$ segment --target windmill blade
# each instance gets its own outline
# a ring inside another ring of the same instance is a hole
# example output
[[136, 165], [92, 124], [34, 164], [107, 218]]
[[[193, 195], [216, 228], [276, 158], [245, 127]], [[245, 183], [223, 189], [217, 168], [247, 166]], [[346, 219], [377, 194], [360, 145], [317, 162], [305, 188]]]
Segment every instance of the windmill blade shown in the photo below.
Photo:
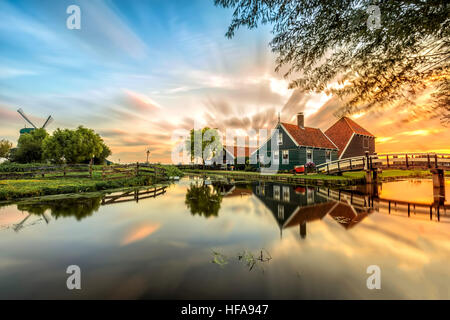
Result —
[[21, 108], [20, 107], [17, 111], [24, 119], [36, 129], [38, 128], [26, 117], [26, 116]]
[[24, 224], [26, 221], [31, 215], [29, 213], [28, 216], [20, 222], [19, 223], [14, 225], [13, 228], [14, 231], [17, 232], [21, 230], [19, 229], [22, 229]]
[[44, 212], [42, 215], [44, 219], [47, 224], [48, 224], [50, 220], [49, 216], [48, 218]]
[[47, 125], [49, 125], [53, 120], [54, 119], [50, 116], [49, 116], [42, 127], [43, 128], [45, 129]]

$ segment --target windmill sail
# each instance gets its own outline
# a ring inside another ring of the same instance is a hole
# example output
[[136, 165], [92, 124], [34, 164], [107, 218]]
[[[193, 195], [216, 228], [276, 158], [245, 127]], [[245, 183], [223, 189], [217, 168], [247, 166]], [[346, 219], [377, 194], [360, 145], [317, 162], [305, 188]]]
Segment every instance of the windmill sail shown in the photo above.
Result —
[[50, 116], [49, 116], [42, 127], [43, 128], [47, 128], [45, 127], [53, 121], [53, 118]]
[[27, 117], [24, 113], [22, 109], [20, 107], [17, 111], [24, 119], [36, 129], [38, 128], [27, 118]]

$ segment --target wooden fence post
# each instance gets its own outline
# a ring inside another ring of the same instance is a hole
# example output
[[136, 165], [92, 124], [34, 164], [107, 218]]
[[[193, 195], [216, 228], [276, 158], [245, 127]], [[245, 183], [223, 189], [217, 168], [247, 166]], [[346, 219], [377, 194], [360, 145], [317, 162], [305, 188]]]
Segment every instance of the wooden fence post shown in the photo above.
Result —
[[389, 155], [386, 156], [387, 160], [387, 166], [389, 169]]
[[139, 162], [137, 162], [136, 165], [136, 172], [135, 176], [137, 177], [139, 174]]
[[64, 165], [63, 170], [63, 176], [66, 177], [66, 173], [67, 165]]
[[89, 166], [89, 177], [92, 178], [92, 170], [93, 162], [93, 158], [91, 158]]
[[427, 158], [428, 168], [431, 168], [430, 157], [429, 153], [428, 155], [427, 153]]
[[437, 154], [435, 154], [435, 168], [438, 168], [438, 161]]
[[368, 170], [372, 168], [369, 168], [369, 152], [367, 151], [365, 152], [367, 163], [366, 162], [367, 167], [367, 171]]
[[406, 167], [408, 168], [409, 167], [408, 160], [408, 156], [406, 153], [405, 155]]

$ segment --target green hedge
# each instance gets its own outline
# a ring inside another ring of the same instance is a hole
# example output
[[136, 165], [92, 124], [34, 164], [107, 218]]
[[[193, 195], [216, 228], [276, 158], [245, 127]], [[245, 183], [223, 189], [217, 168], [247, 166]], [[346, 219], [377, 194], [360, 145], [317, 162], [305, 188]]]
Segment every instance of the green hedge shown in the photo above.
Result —
[[[58, 185], [58, 180], [52, 182], [52, 186], [44, 185], [38, 181], [31, 180], [27, 183], [19, 188], [7, 184], [0, 185], [0, 200], [10, 200], [22, 198], [50, 195], [86, 192], [92, 192], [118, 188], [151, 185], [153, 182], [152, 177], [136, 177], [132, 178], [106, 181], [93, 181], [88, 179], [80, 180], [73, 180], [73, 184]], [[63, 183], [70, 183], [70, 179], [65, 179]]]
[[49, 166], [49, 164], [43, 163], [35, 163], [23, 164], [7, 162], [5, 163], [0, 164], [0, 172], [29, 172], [31, 168]]

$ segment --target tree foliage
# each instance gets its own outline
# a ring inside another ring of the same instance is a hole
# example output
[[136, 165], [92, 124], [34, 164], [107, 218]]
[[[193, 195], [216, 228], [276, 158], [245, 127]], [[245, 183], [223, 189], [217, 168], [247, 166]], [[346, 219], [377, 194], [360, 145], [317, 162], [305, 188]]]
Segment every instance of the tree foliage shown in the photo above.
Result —
[[[338, 94], [345, 102], [341, 114], [352, 113], [401, 102], [410, 104], [427, 89], [433, 91], [425, 109], [432, 116], [441, 116], [444, 121], [450, 121], [450, 74], [449, 70], [450, 56], [449, 43], [450, 6], [447, 0], [385, 0], [381, 1], [363, 0], [215, 0], [216, 5], [234, 9], [233, 18], [226, 35], [231, 38], [240, 27], [257, 28], [259, 23], [272, 25], [274, 36], [270, 44], [277, 57], [277, 71], [284, 69], [284, 76], [293, 78], [289, 87], [319, 92], [323, 91]], [[381, 24], [379, 28], [368, 28], [369, 10], [371, 5], [378, 5], [381, 15]]]
[[91, 129], [85, 128], [83, 126], [79, 126], [76, 130], [64, 129], [57, 129], [52, 136], [45, 140], [43, 146], [45, 158], [55, 163], [80, 163], [88, 161], [93, 158], [97, 158], [102, 163], [111, 153], [110, 149], [105, 144], [102, 138]]
[[0, 158], [7, 158], [9, 155], [10, 151], [12, 147], [12, 143], [9, 141], [5, 139], [1, 139], [3, 140], [0, 140]]
[[208, 127], [204, 127], [206, 128], [195, 130], [191, 129], [189, 138], [186, 141], [186, 149], [190, 155], [192, 163], [196, 158], [200, 158], [203, 164], [207, 160], [215, 156], [218, 152], [222, 150], [222, 145], [220, 139], [219, 133], [216, 129], [212, 129]]
[[222, 197], [216, 188], [205, 185], [191, 184], [186, 193], [185, 199], [185, 203], [188, 209], [189, 208], [192, 215], [198, 215], [206, 217], [210, 217], [212, 216], [217, 217], [221, 206]]
[[13, 162], [26, 163], [36, 162], [40, 162], [44, 159], [43, 156], [43, 142], [48, 136], [46, 130], [41, 128], [30, 131], [32, 132], [22, 134], [19, 138], [17, 148], [12, 152], [10, 157]]

